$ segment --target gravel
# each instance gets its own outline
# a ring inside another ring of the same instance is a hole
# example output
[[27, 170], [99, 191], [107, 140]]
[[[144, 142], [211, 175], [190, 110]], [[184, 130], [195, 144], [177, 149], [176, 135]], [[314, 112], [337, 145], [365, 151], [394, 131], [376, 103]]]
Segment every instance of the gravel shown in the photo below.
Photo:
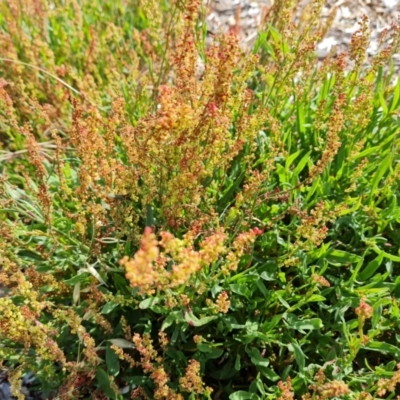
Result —
[[[332, 49], [336, 54], [348, 50], [352, 35], [359, 27], [358, 23], [363, 15], [367, 15], [370, 21], [371, 39], [368, 51], [369, 56], [376, 54], [380, 34], [384, 29], [389, 27], [392, 21], [399, 21], [400, 13], [400, 0], [328, 0], [322, 12], [322, 19], [327, 19], [332, 10], [336, 8], [336, 16], [330, 29], [324, 39], [319, 45], [317, 49], [318, 58], [324, 58]], [[219, 32], [233, 31], [238, 33], [241, 45], [244, 50], [249, 50], [257, 38], [257, 33], [262, 27], [263, 17], [275, 0], [260, 0], [256, 1], [244, 0], [210, 0], [205, 3], [208, 8], [207, 27], [211, 41], [212, 36]], [[393, 58], [396, 70], [400, 72], [400, 58], [398, 54]], [[301, 0], [300, 5], [306, 5], [310, 0]]]

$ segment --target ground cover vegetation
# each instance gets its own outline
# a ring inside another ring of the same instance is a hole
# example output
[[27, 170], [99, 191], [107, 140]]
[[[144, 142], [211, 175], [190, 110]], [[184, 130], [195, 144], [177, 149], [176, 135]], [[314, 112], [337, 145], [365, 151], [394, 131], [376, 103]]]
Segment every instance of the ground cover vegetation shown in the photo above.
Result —
[[369, 33], [367, 19], [362, 20], [348, 52], [317, 63], [313, 50], [331, 22], [320, 23], [319, 15], [324, 1], [316, 0], [296, 15], [297, 1], [276, 2], [265, 14], [265, 25], [250, 55], [241, 53], [234, 32], [214, 38], [214, 45], [205, 46], [204, 8], [195, 0], [117, 0], [113, 1], [87, 0], [4, 0], [0, 6], [0, 158], [0, 282], [7, 294], [0, 299], [0, 359], [19, 400], [19, 379], [27, 370], [36, 373], [38, 389], [62, 399], [354, 399], [399, 398], [400, 361], [400, 284], [399, 131], [400, 81], [395, 82], [389, 59], [400, 47], [400, 27], [395, 24], [382, 34], [381, 46], [372, 62], [365, 64]]

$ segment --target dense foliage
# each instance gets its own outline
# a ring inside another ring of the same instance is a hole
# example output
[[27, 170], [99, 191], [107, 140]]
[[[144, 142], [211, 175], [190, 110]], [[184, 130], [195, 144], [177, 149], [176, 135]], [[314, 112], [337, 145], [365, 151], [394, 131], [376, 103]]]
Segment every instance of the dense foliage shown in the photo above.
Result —
[[400, 47], [400, 28], [395, 24], [384, 33], [376, 56], [367, 62], [368, 20], [363, 18], [347, 53], [318, 62], [313, 51], [329, 27], [320, 22], [321, 0], [311, 2], [309, 8], [298, 10], [296, 1], [278, 2], [265, 13], [264, 27], [250, 55], [242, 52], [233, 33], [216, 37], [213, 45], [206, 45], [202, 9], [196, 0], [162, 1], [102, 0], [3, 0], [0, 5], [0, 159], [0, 282], [8, 294], [0, 299], [0, 358], [19, 399], [19, 379], [27, 370], [36, 373], [38, 388], [61, 399], [335, 399], [394, 398], [399, 395], [400, 361], [400, 279], [399, 136], [400, 80], [394, 81], [389, 59]]

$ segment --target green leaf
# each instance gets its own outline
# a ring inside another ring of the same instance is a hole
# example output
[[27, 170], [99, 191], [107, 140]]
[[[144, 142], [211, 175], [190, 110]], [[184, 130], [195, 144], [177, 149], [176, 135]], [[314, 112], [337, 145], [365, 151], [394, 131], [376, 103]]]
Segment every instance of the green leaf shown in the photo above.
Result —
[[224, 352], [224, 350], [222, 349], [218, 349], [209, 345], [210, 344], [204, 343], [199, 343], [197, 346], [197, 347], [202, 353], [206, 353], [207, 360], [211, 360], [216, 358], [220, 358]]
[[290, 50], [288, 44], [284, 41], [282, 36], [273, 26], [269, 24], [268, 26], [268, 30], [271, 35], [271, 40], [272, 38], [276, 45], [276, 46], [283, 52], [283, 54], [287, 54]]
[[153, 208], [151, 205], [147, 204], [146, 207], [146, 226], [149, 227], [153, 227], [155, 224], [154, 213]]
[[297, 129], [300, 134], [306, 133], [305, 132], [305, 119], [303, 105], [299, 102], [297, 102]]
[[332, 250], [329, 250], [326, 256], [327, 261], [332, 264], [337, 266], [346, 265], [352, 263], [356, 263], [363, 259], [359, 256], [354, 254], [339, 250], [335, 250], [331, 249]]
[[187, 322], [192, 326], [198, 327], [201, 326], [205, 325], [214, 320], [218, 318], [217, 316], [210, 316], [199, 319], [192, 313], [194, 312], [189, 312], [185, 311], [184, 314], [184, 320]]
[[265, 322], [262, 326], [264, 332], [268, 332], [272, 330], [281, 320], [283, 316], [283, 314], [276, 314], [278, 315], [274, 315], [269, 321]]
[[244, 171], [240, 173], [240, 174], [233, 184], [230, 185], [224, 192], [220, 200], [219, 199], [219, 204], [224, 207], [230, 200], [232, 200], [234, 192], [239, 186], [245, 176], [245, 171]]
[[119, 304], [112, 302], [114, 301], [108, 301], [103, 307], [101, 313], [104, 314], [108, 314], [118, 306]]
[[380, 182], [382, 178], [385, 174], [386, 172], [389, 168], [392, 162], [392, 153], [390, 153], [379, 165], [379, 167], [372, 181], [371, 187], [369, 189], [370, 194], [369, 197], [368, 202], [369, 200], [370, 205], [372, 205], [374, 196]]
[[380, 266], [384, 258], [384, 253], [380, 253], [375, 259], [368, 263], [368, 265], [357, 275], [356, 279], [360, 281], [364, 281], [370, 278]]
[[250, 299], [251, 295], [251, 293], [247, 286], [243, 284], [231, 284], [230, 287], [231, 291], [235, 293], [243, 296], [247, 298], [248, 299]]
[[400, 80], [398, 77], [396, 84], [396, 85], [391, 103], [389, 111], [390, 112], [394, 111], [397, 108], [398, 102], [400, 98]]
[[65, 280], [64, 281], [65, 284], [73, 286], [79, 283], [81, 283], [88, 279], [89, 275], [88, 273], [77, 273], [79, 274], [69, 279]]
[[397, 347], [391, 344], [383, 342], [371, 341], [364, 346], [365, 350], [366, 349], [374, 351], [378, 351], [384, 353], [388, 353], [398, 358], [400, 357], [400, 348]]
[[113, 277], [115, 288], [123, 294], [130, 295], [131, 292], [130, 292], [128, 283], [126, 279], [127, 278], [125, 278], [118, 274], [113, 274]]
[[268, 367], [264, 367], [260, 366], [258, 368], [261, 373], [270, 380], [274, 382], [279, 380], [280, 378], [280, 376], [276, 374], [274, 370]]
[[373, 246], [373, 250], [378, 254], [383, 254], [383, 256], [387, 259], [392, 260], [390, 261], [400, 262], [400, 257], [386, 252], [380, 249], [376, 246]]
[[388, 112], [388, 107], [387, 107], [385, 99], [384, 99], [382, 91], [380, 91], [379, 94], [379, 100], [382, 108], [383, 114], [385, 117]]
[[196, 345], [199, 350], [200, 351], [204, 353], [211, 353], [213, 349], [209, 344], [204, 343], [200, 343]]
[[354, 154], [349, 160], [353, 161], [358, 159], [360, 158], [364, 158], [370, 154], [375, 153], [380, 150], [380, 146], [373, 146], [375, 147], [370, 147], [361, 152]]
[[113, 400], [117, 400], [117, 399], [116, 395], [112, 389], [110, 384], [110, 380], [109, 376], [103, 369], [99, 368], [96, 371], [95, 375], [99, 386], [107, 397]]
[[259, 50], [261, 45], [265, 42], [268, 34], [268, 33], [267, 29], [266, 31], [259, 33], [258, 32], [258, 37], [255, 43], [254, 43], [252, 52], [253, 54], [257, 54]]
[[287, 159], [285, 164], [285, 168], [288, 169], [296, 158], [301, 154], [301, 150], [300, 150], [296, 152], [295, 153], [290, 155]]
[[265, 286], [263, 282], [261, 282], [263, 281], [258, 279], [256, 282], [256, 284], [261, 293], [263, 294], [264, 298], [267, 298], [269, 294], [268, 291]]
[[223, 349], [213, 348], [211, 354], [210, 352], [207, 356], [207, 359], [219, 359], [223, 355], [224, 351]]
[[275, 281], [276, 279], [276, 274], [275, 272], [267, 271], [263, 271], [260, 276], [263, 280], [270, 281]]
[[163, 331], [173, 324], [175, 322], [183, 322], [184, 320], [182, 316], [182, 312], [180, 311], [173, 311], [167, 316], [162, 325], [161, 330]]
[[19, 257], [29, 259], [37, 262], [40, 261], [44, 261], [44, 259], [37, 253], [30, 250], [19, 250], [17, 254]]
[[305, 355], [300, 346], [296, 343], [292, 343], [291, 345], [293, 348], [296, 361], [300, 372], [303, 372], [305, 367]]
[[321, 329], [323, 326], [322, 320], [318, 318], [314, 318], [310, 319], [300, 320], [287, 324], [290, 329], [299, 330], [312, 330]]
[[298, 176], [302, 171], [306, 165], [309, 159], [311, 152], [311, 150], [306, 153], [297, 165], [293, 172], [293, 175], [296, 179]]
[[124, 380], [129, 383], [138, 386], [143, 386], [147, 384], [149, 381], [151, 379], [146, 376], [144, 376], [138, 375], [140, 376], [134, 375], [132, 376], [130, 376], [124, 377]]
[[262, 357], [261, 353], [260, 352], [257, 348], [252, 348], [251, 355], [251, 361], [255, 366], [268, 367], [270, 363], [269, 359], [267, 358]]
[[239, 354], [237, 354], [236, 357], [235, 363], [234, 367], [236, 371], [240, 371], [241, 367], [241, 358]]
[[125, 339], [121, 338], [117, 338], [113, 339], [109, 339], [108, 341], [117, 346], [121, 348], [135, 348], [135, 345], [131, 342]]
[[232, 393], [229, 397], [230, 400], [259, 400], [259, 396], [257, 394], [244, 391], [239, 391]]
[[111, 376], [117, 376], [120, 370], [119, 358], [113, 349], [111, 348], [110, 344], [108, 344], [106, 350], [106, 364], [108, 372]]
[[264, 385], [261, 379], [258, 377], [255, 382], [256, 384], [256, 386], [259, 391], [264, 397], [264, 398], [266, 397], [266, 393], [264, 387]]
[[309, 298], [305, 299], [305, 303], [314, 302], [319, 302], [324, 301], [327, 299], [324, 296], [315, 294], [313, 296], [312, 294]]
[[158, 303], [160, 299], [157, 297], [152, 297], [144, 300], [139, 304], [139, 308], [142, 309], [146, 309], [150, 308]]

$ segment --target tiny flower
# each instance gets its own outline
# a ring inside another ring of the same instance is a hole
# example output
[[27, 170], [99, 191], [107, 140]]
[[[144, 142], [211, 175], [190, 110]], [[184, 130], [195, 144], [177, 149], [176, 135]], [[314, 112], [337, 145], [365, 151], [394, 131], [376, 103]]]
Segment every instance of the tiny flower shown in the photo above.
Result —
[[257, 227], [256, 227], [252, 229], [254, 230], [253, 231], [255, 235], [259, 235], [263, 234], [263, 230], [262, 230]]
[[228, 295], [226, 291], [223, 291], [218, 295], [216, 303], [218, 307], [219, 312], [224, 313], [228, 313], [230, 305], [230, 303]]
[[322, 276], [319, 275], [314, 273], [312, 276], [312, 281], [317, 284], [322, 285], [320, 286], [330, 287], [330, 284], [328, 280]]
[[200, 335], [194, 335], [193, 340], [196, 344], [198, 344], [202, 343], [205, 339]]
[[366, 319], [372, 318], [371, 317], [373, 313], [373, 308], [365, 302], [365, 298], [362, 298], [360, 301], [360, 306], [355, 309], [355, 313], [360, 317]]

